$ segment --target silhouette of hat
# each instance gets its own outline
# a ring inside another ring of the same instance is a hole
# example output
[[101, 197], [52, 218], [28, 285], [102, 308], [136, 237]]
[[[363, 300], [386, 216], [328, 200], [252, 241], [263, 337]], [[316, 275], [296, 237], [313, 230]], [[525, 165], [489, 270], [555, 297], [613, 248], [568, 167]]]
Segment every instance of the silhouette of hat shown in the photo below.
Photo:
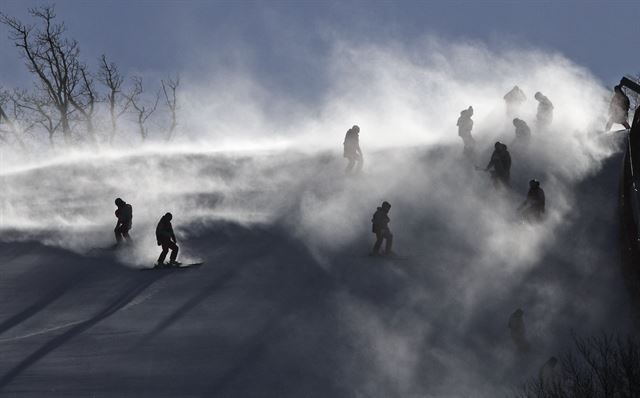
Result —
[[115, 201], [115, 205], [119, 207], [120, 206], [126, 203], [120, 198], [116, 198]]

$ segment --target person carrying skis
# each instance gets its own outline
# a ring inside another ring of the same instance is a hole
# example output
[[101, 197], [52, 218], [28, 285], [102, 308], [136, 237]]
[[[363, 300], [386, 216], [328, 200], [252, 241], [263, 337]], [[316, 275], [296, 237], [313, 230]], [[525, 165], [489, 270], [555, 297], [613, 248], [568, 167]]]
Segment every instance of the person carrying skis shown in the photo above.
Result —
[[458, 135], [462, 138], [464, 145], [464, 151], [465, 155], [469, 156], [473, 153], [475, 145], [475, 141], [471, 134], [471, 131], [473, 127], [473, 121], [471, 118], [473, 115], [473, 107], [469, 106], [467, 109], [460, 112], [460, 116], [457, 121], [458, 131]]
[[517, 112], [522, 104], [522, 103], [526, 101], [526, 97], [523, 91], [516, 85], [503, 97], [506, 105], [507, 116], [514, 116]]
[[388, 225], [390, 221], [388, 214], [391, 207], [388, 201], [384, 201], [380, 207], [378, 207], [372, 218], [372, 231], [376, 236], [376, 240], [371, 255], [376, 256], [380, 255], [379, 250], [384, 240], [386, 240], [385, 250], [384, 255], [393, 255], [392, 249], [393, 237]]
[[484, 171], [490, 171], [495, 187], [503, 186], [508, 187], [510, 184], [510, 176], [511, 158], [506, 145], [499, 142], [496, 142], [494, 146], [494, 151], [492, 154], [490, 161]]
[[115, 215], [117, 219], [117, 223], [114, 231], [117, 244], [120, 244], [124, 238], [127, 242], [131, 241], [130, 237], [128, 233], [132, 226], [132, 206], [120, 198], [115, 199], [115, 204], [117, 208], [115, 211]]
[[609, 109], [609, 120], [608, 120], [605, 128], [605, 132], [609, 131], [614, 123], [618, 123], [622, 125], [627, 129], [631, 128], [628, 122], [628, 114], [630, 107], [630, 100], [622, 90], [621, 85], [616, 85], [614, 88], [614, 94], [610, 102]]
[[518, 118], [513, 119], [513, 124], [515, 127], [515, 138], [511, 145], [525, 147], [529, 144], [531, 136], [531, 131], [529, 127], [525, 121]]
[[518, 211], [521, 211], [526, 221], [533, 222], [542, 221], [545, 211], [545, 195], [543, 190], [540, 186], [540, 182], [533, 178], [529, 183], [529, 189], [526, 200], [519, 206]]
[[548, 127], [551, 123], [553, 118], [553, 111], [554, 107], [550, 100], [540, 92], [536, 92], [534, 97], [538, 102], [538, 106], [537, 110], [536, 121], [538, 129], [544, 129]]
[[359, 134], [360, 128], [356, 124], [352, 128], [347, 131], [344, 141], [343, 145], [344, 149], [343, 156], [349, 160], [348, 164], [345, 171], [346, 173], [350, 173], [353, 169], [357, 162], [356, 172], [361, 171], [363, 166], [363, 156], [362, 151], [359, 144]]
[[179, 249], [171, 223], [172, 217], [172, 213], [166, 213], [160, 220], [157, 225], [156, 232], [157, 244], [162, 247], [162, 251], [155, 266], [158, 267], [165, 266], [164, 261], [170, 248], [171, 250], [170, 261], [167, 265], [172, 266], [178, 266], [182, 263], [177, 262], [176, 260]]

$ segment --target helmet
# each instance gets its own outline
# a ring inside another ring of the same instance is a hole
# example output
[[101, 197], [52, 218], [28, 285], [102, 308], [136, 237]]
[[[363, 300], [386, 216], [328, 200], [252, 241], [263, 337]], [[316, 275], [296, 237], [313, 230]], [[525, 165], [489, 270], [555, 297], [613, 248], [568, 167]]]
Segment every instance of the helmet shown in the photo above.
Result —
[[115, 205], [119, 207], [124, 204], [126, 203], [120, 198], [116, 198], [115, 201]]
[[352, 130], [356, 131], [354, 132], [359, 132], [360, 130], [359, 126], [358, 125], [354, 125], [352, 128]]
[[382, 205], [381, 207], [386, 210], [389, 210], [391, 207], [390, 203], [386, 201], [383, 201]]
[[497, 141], [494, 145], [494, 149], [500, 149], [502, 145], [502, 143], [498, 141], [498, 143]]
[[538, 100], [542, 98], [543, 96], [541, 92], [536, 92], [534, 96], [534, 98]]
[[172, 214], [169, 212], [167, 212], [164, 216], [165, 219], [169, 221], [173, 220], [172, 219]]
[[539, 180], [533, 179], [529, 181], [529, 186], [532, 190], [533, 189], [539, 188], [540, 184]]

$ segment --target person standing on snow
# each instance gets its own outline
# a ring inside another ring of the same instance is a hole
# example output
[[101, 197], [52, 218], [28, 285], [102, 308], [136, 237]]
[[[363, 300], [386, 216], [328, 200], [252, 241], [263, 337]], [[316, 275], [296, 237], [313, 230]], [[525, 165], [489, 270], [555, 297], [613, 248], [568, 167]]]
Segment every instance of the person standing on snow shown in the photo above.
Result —
[[495, 187], [503, 186], [508, 187], [510, 184], [510, 178], [511, 158], [506, 145], [499, 142], [496, 142], [494, 146], [494, 151], [488, 164], [485, 171], [490, 171]]
[[522, 104], [526, 101], [526, 97], [523, 91], [516, 85], [503, 97], [506, 105], [506, 111], [508, 116], [515, 116], [519, 110]]
[[473, 109], [471, 105], [467, 109], [460, 112], [460, 116], [457, 121], [458, 131], [458, 135], [462, 138], [464, 145], [464, 151], [465, 155], [469, 156], [473, 154], [474, 149], [475, 145], [475, 141], [471, 134], [471, 131], [473, 127], [473, 121], [471, 118], [473, 115]]
[[630, 107], [630, 100], [622, 90], [621, 85], [616, 85], [614, 88], [614, 94], [610, 102], [609, 109], [609, 120], [608, 120], [605, 128], [605, 132], [609, 131], [614, 123], [618, 123], [622, 125], [627, 129], [631, 128], [628, 122], [628, 114]]
[[543, 129], [547, 128], [551, 124], [553, 117], [553, 111], [554, 107], [550, 100], [540, 92], [536, 92], [534, 98], [538, 101], [538, 105], [536, 119], [538, 129]]
[[157, 225], [156, 232], [157, 244], [162, 247], [162, 251], [155, 266], [158, 267], [165, 266], [164, 261], [170, 248], [171, 250], [170, 261], [167, 265], [172, 266], [178, 266], [182, 263], [177, 262], [176, 260], [179, 249], [171, 223], [172, 217], [172, 213], [166, 213], [160, 220]]
[[515, 138], [511, 145], [516, 146], [520, 146], [525, 147], [529, 144], [531, 136], [531, 131], [529, 127], [525, 121], [518, 118], [513, 119], [513, 124], [515, 127]]
[[115, 215], [117, 219], [117, 223], [114, 231], [117, 244], [120, 244], [124, 238], [127, 242], [131, 241], [130, 237], [128, 233], [132, 226], [132, 206], [120, 198], [115, 199], [115, 204], [117, 208], [115, 211]]
[[385, 250], [384, 255], [393, 255], [392, 248], [393, 236], [388, 226], [390, 219], [388, 215], [391, 205], [385, 200], [380, 207], [378, 207], [372, 218], [372, 232], [376, 235], [376, 239], [371, 255], [376, 256], [380, 255], [379, 250], [384, 240], [386, 240]]
[[528, 221], [540, 221], [543, 219], [545, 211], [545, 195], [543, 190], [540, 186], [540, 182], [532, 178], [529, 183], [529, 189], [526, 200], [519, 206], [518, 211], [522, 211], [524, 218]]
[[353, 169], [357, 162], [356, 172], [361, 171], [363, 166], [363, 156], [362, 151], [359, 144], [359, 134], [360, 128], [356, 124], [352, 128], [347, 131], [344, 141], [343, 145], [344, 149], [343, 156], [349, 160], [349, 162], [346, 168], [346, 173], [350, 173]]

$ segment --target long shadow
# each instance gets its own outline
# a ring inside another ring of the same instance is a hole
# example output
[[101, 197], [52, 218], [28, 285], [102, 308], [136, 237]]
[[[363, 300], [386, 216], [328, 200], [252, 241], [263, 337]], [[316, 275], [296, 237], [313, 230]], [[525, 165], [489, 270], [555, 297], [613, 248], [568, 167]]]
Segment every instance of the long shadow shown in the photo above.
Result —
[[232, 261], [227, 261], [239, 265], [229, 267], [224, 273], [204, 288], [197, 294], [188, 300], [169, 315], [152, 330], [141, 338], [140, 342], [148, 342], [176, 322], [192, 309], [209, 296], [217, 291], [222, 287], [236, 274], [248, 264], [245, 260], [254, 256], [253, 254], [245, 253], [246, 254], [237, 258]]
[[80, 281], [85, 279], [86, 275], [82, 275], [69, 279], [62, 283], [29, 306], [17, 314], [6, 320], [0, 324], [0, 334], [5, 332], [28, 319], [42, 310], [59, 298], [68, 290]]
[[88, 320], [81, 323], [64, 333], [56, 337], [38, 349], [22, 361], [0, 379], [0, 391], [10, 383], [18, 376], [28, 368], [53, 351], [84, 331], [89, 329], [101, 321], [112, 315], [122, 308], [151, 285], [165, 275], [159, 274], [148, 278], [137, 277], [114, 302]]
[[245, 347], [244, 351], [230, 368], [221, 375], [215, 378], [214, 382], [207, 387], [202, 397], [219, 396], [247, 367], [255, 365], [276, 336], [279, 329], [285, 320], [293, 314], [309, 312], [310, 308], [317, 312], [319, 303], [329, 290], [336, 286], [336, 280], [324, 273], [318, 272], [309, 275], [302, 281], [298, 282], [293, 289], [280, 297], [281, 305], [278, 315], [268, 320], [263, 327], [259, 329]]

